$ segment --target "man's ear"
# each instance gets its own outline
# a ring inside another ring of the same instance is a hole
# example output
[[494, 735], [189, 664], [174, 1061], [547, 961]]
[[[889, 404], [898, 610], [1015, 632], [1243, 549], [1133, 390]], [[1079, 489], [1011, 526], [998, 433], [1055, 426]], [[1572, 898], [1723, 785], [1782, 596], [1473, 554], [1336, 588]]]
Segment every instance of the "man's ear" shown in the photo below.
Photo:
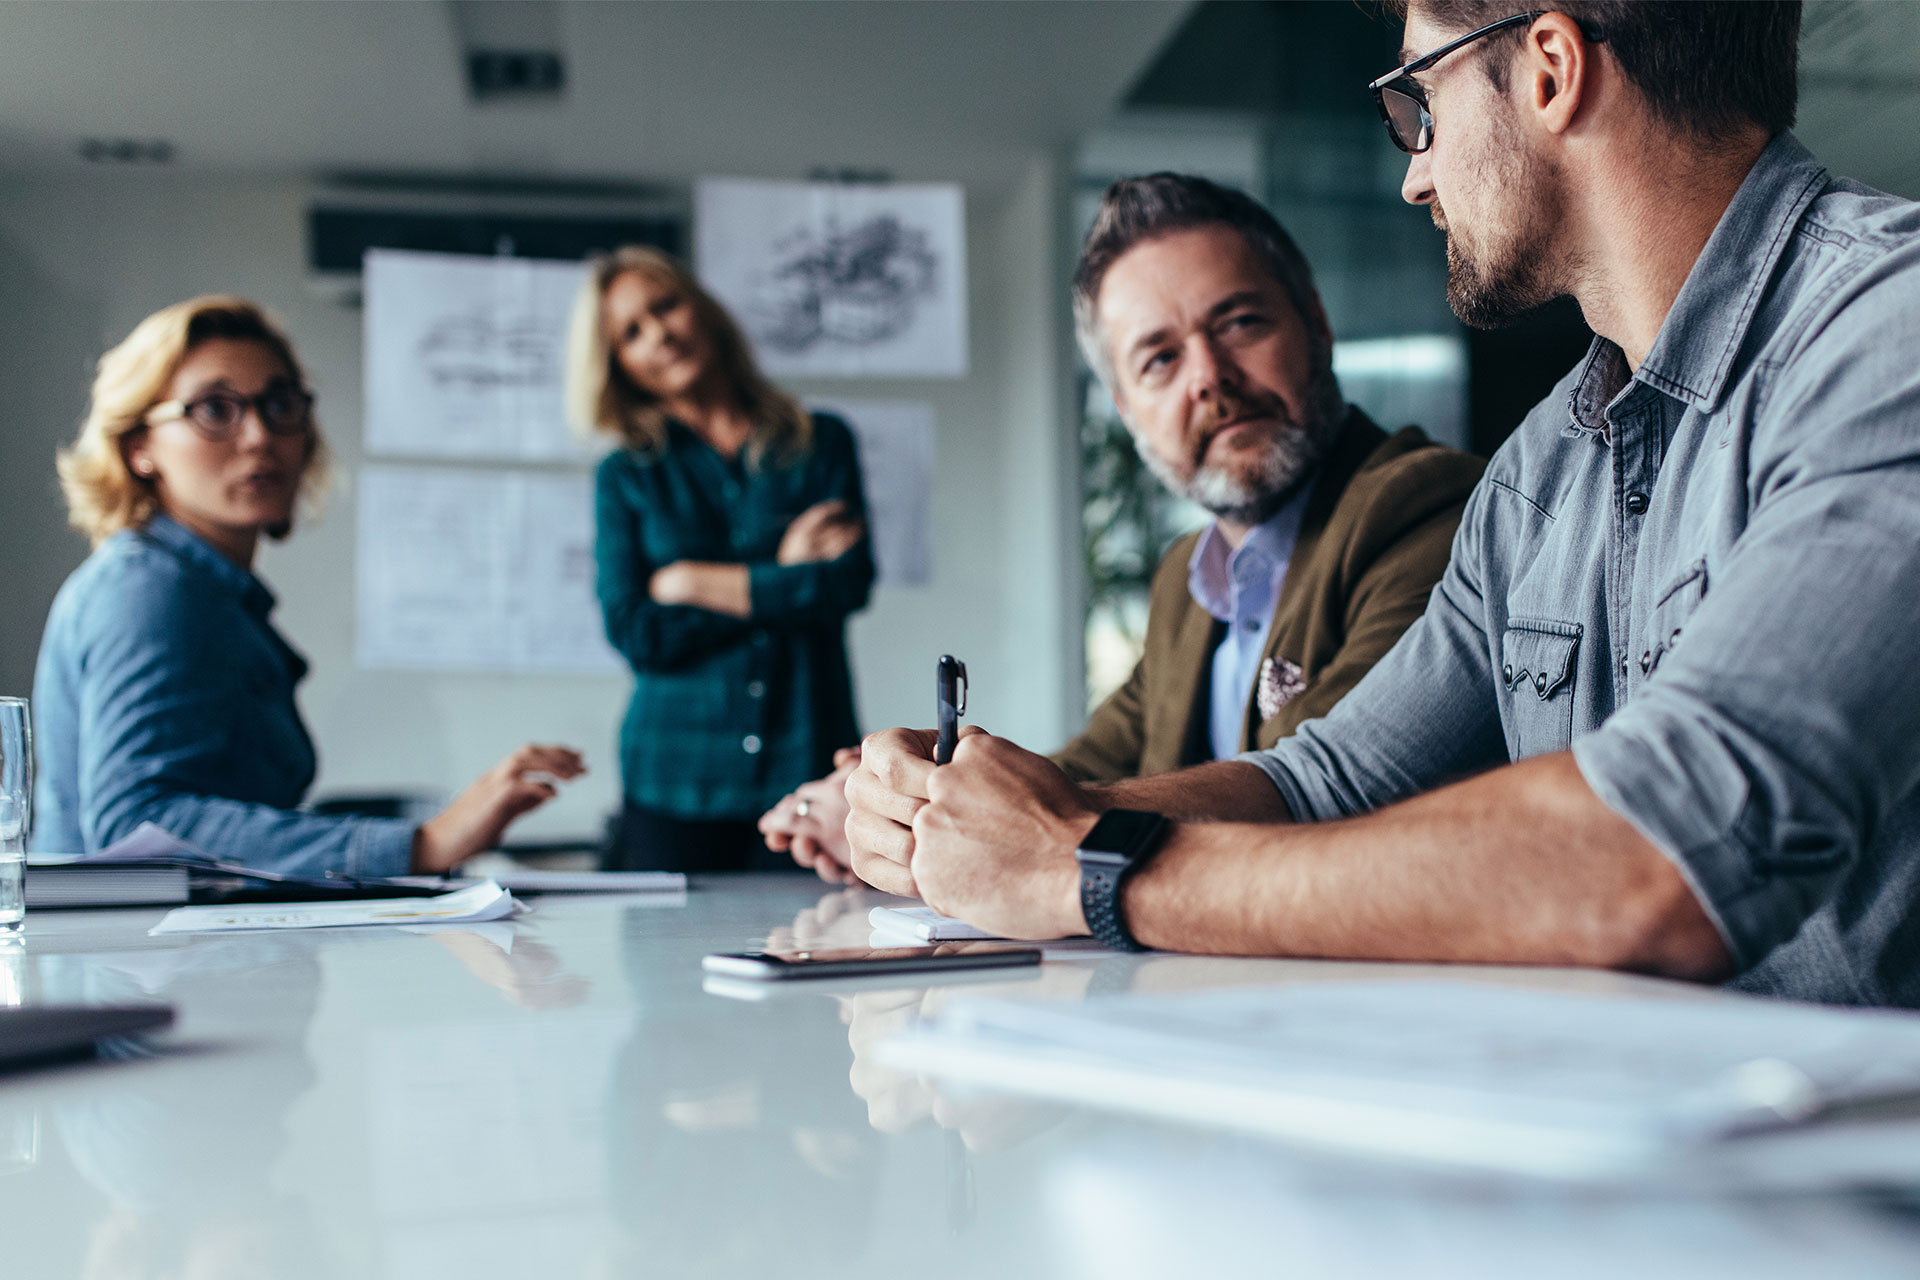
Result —
[[1533, 23], [1515, 60], [1513, 77], [1522, 96], [1521, 107], [1536, 114], [1542, 127], [1549, 133], [1563, 134], [1574, 124], [1583, 105], [1589, 105], [1594, 88], [1595, 50], [1575, 21], [1563, 13], [1548, 12]]
[[1328, 350], [1331, 350], [1334, 341], [1329, 320], [1322, 299], [1316, 290], [1310, 296], [1304, 319], [1309, 329], [1317, 339], [1325, 343]]

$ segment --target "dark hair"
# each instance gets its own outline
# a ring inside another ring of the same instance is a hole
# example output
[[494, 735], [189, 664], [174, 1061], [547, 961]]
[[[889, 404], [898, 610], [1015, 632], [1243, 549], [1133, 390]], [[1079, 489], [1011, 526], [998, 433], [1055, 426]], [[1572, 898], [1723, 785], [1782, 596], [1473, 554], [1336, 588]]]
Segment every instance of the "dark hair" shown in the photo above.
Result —
[[[1756, 123], [1774, 135], [1793, 127], [1797, 106], [1797, 57], [1802, 5], [1799, 0], [1564, 0], [1549, 7], [1576, 21], [1590, 37], [1604, 40], [1624, 73], [1660, 119], [1686, 133], [1704, 139], [1724, 138]], [[1527, 9], [1513, 0], [1412, 0], [1422, 13], [1441, 25], [1464, 33]], [[1507, 59], [1488, 57], [1481, 64], [1497, 89], [1506, 90]], [[1390, 0], [1391, 9], [1405, 17], [1410, 0]]]
[[1220, 224], [1236, 230], [1272, 276], [1285, 290], [1302, 319], [1312, 327], [1317, 298], [1310, 267], [1296, 244], [1267, 209], [1245, 193], [1196, 176], [1163, 172], [1119, 180], [1108, 187], [1082, 248], [1071, 286], [1077, 337], [1089, 364], [1111, 385], [1112, 371], [1097, 331], [1097, 299], [1105, 274], [1116, 260], [1139, 243], [1179, 231]]

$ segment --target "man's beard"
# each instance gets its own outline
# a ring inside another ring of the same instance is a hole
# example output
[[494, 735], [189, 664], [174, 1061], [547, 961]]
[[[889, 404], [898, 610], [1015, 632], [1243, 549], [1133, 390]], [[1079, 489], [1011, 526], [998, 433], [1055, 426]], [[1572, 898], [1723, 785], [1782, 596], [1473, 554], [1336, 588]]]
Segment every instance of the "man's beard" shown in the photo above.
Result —
[[1525, 210], [1525, 220], [1503, 241], [1473, 252], [1464, 242], [1464, 234], [1449, 227], [1444, 211], [1436, 200], [1432, 208], [1435, 225], [1447, 232], [1448, 304], [1463, 324], [1482, 329], [1499, 328], [1560, 296], [1564, 291], [1552, 278], [1551, 230], [1559, 223], [1563, 201], [1557, 175], [1548, 164], [1525, 148], [1518, 131], [1509, 126], [1497, 129], [1489, 153], [1503, 159], [1483, 170], [1490, 174], [1482, 189], [1500, 192], [1505, 208]]
[[[1273, 515], [1309, 481], [1336, 437], [1345, 418], [1345, 405], [1329, 364], [1323, 364], [1308, 387], [1305, 421], [1295, 422], [1282, 402], [1223, 393], [1214, 403], [1213, 425], [1195, 444], [1192, 470], [1183, 476], [1170, 462], [1136, 439], [1137, 450], [1149, 469], [1170, 491], [1230, 523], [1252, 528]], [[1208, 465], [1204, 460], [1222, 426], [1251, 412], [1264, 419], [1262, 447], [1250, 467]]]

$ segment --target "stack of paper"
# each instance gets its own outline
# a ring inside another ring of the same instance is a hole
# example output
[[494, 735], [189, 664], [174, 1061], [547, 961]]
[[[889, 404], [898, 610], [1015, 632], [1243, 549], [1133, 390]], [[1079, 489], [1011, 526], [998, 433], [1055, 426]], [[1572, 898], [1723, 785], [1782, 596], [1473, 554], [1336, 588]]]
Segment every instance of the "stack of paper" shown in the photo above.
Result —
[[[924, 945], [952, 941], [1018, 941], [987, 932], [956, 918], [946, 916], [927, 906], [876, 907], [869, 912], [870, 946]], [[1115, 954], [1092, 938], [1080, 937], [1037, 943], [1048, 960], [1073, 957], [1097, 957]]]
[[1854, 1102], [1920, 1094], [1920, 1016], [1886, 1011], [1852, 1011], [1739, 998], [1567, 994], [1459, 983], [1341, 983], [1096, 999], [1074, 1007], [1003, 1000], [957, 1000], [935, 1020], [879, 1047], [884, 1063], [1020, 1092], [1240, 1129], [1367, 1153], [1567, 1176], [1646, 1167], [1668, 1155], [1733, 1136], [1793, 1124]]
[[922, 942], [993, 939], [997, 937], [962, 921], [942, 915], [928, 906], [909, 907], [876, 907], [869, 912], [869, 922], [874, 931]]

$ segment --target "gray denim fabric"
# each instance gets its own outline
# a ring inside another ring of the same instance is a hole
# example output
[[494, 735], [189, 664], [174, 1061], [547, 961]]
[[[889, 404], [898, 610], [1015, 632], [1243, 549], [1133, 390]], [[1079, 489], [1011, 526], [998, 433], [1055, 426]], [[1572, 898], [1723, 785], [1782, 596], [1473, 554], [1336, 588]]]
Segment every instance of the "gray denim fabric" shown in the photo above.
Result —
[[1528, 417], [1475, 490], [1427, 614], [1337, 708], [1268, 752], [1241, 756], [1270, 775], [1296, 817], [1318, 821], [1360, 813], [1501, 763], [1568, 748], [1597, 795], [1675, 860], [1720, 928], [1747, 990], [1828, 1002], [1919, 1005], [1920, 993], [1920, 207], [1831, 176], [1788, 134], [1765, 150], [1707, 243], [1641, 368], [1630, 377], [1618, 347], [1604, 340]]

